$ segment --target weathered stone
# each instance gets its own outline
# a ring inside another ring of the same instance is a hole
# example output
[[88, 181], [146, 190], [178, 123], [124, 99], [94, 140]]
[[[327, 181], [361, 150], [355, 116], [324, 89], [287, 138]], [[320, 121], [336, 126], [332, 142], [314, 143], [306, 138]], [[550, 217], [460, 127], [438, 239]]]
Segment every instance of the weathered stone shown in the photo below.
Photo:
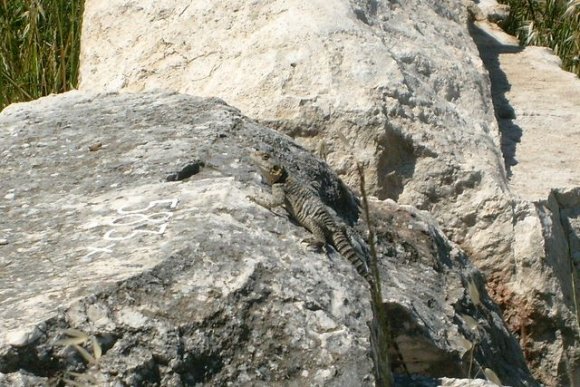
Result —
[[[373, 379], [366, 321], [371, 319], [367, 290], [349, 264], [335, 255], [331, 261], [304, 249], [297, 241], [307, 233], [284, 219], [252, 204], [246, 197], [259, 182], [246, 157], [255, 145], [273, 142], [297, 155], [308, 155], [286, 138], [253, 123], [219, 101], [169, 94], [119, 95], [88, 95], [77, 92], [8, 107], [0, 118], [1, 193], [14, 192], [16, 197], [1, 201], [0, 229], [12, 243], [1, 247], [0, 314], [0, 372], [9, 374], [22, 369], [42, 377], [77, 379], [70, 372], [83, 372], [83, 381], [92, 384], [119, 381], [128, 384], [199, 383], [270, 383], [289, 379], [299, 384], [370, 385]], [[96, 359], [94, 337], [104, 355], [96, 360], [98, 368], [87, 371], [79, 351], [59, 343], [70, 326], [84, 333], [83, 344]], [[337, 192], [338, 180], [327, 168], [309, 156], [303, 158], [304, 170], [320, 175], [319, 182], [335, 179], [325, 186], [326, 197], [338, 201], [349, 198], [346, 189]], [[165, 182], [166, 176], [198, 158], [207, 166], [183, 182]], [[98, 142], [104, 144], [98, 152], [89, 151], [88, 145]]]
[[479, 10], [483, 18], [475, 18], [479, 21], [483, 20], [487, 20], [491, 22], [497, 23], [505, 21], [509, 15], [510, 9], [509, 5], [505, 4], [499, 4], [494, 0], [478, 0], [476, 6]]
[[14, 387], [43, 387], [48, 385], [48, 379], [31, 375], [25, 372], [20, 371], [7, 375], [0, 373], [0, 385]]
[[[400, 206], [391, 201], [373, 203], [374, 220], [378, 239], [377, 250], [381, 259], [380, 270], [386, 309], [392, 325], [392, 329], [406, 367], [413, 374], [454, 377], [472, 377], [485, 374], [486, 370], [492, 370], [505, 385], [526, 385], [533, 384], [516, 340], [506, 332], [500, 311], [485, 291], [485, 282], [481, 273], [472, 266], [464, 252], [445, 237], [434, 218], [424, 211], [419, 211], [409, 206]], [[400, 365], [395, 352], [392, 357], [395, 368]]]
[[[531, 305], [529, 329], [521, 344], [534, 340], [544, 354], [536, 374], [549, 384], [566, 384], [580, 375], [575, 348], [580, 346], [572, 305], [564, 295], [573, 293], [568, 281], [560, 282], [570, 256], [551, 256], [544, 249], [541, 214], [535, 213], [533, 202], [522, 202], [510, 192], [510, 184], [519, 198], [530, 199], [526, 194], [541, 193], [532, 200], [546, 200], [551, 188], [574, 188], [580, 183], [578, 161], [573, 144], [575, 125], [562, 132], [552, 126], [555, 114], [550, 109], [542, 110], [539, 129], [550, 127], [550, 142], [540, 136], [524, 148], [532, 150], [518, 153], [519, 165], [513, 165], [514, 148], [519, 138], [517, 125], [530, 120], [531, 109], [523, 109], [514, 125], [505, 125], [514, 120], [516, 111], [496, 86], [491, 95], [488, 70], [495, 86], [502, 82], [511, 87], [501, 69], [494, 78], [493, 64], [498, 67], [501, 55], [522, 51], [516, 43], [500, 44], [478, 28], [500, 29], [484, 20], [504, 18], [506, 11], [492, 1], [477, 1], [476, 24], [470, 24], [466, 3], [458, 0], [381, 2], [360, 0], [246, 2], [237, 0], [225, 2], [183, 1], [134, 3], [118, 0], [107, 3], [92, 2], [86, 5], [82, 48], [81, 89], [138, 91], [162, 87], [196, 95], [220, 97], [240, 108], [245, 114], [280, 129], [323, 157], [351, 187], [358, 187], [357, 162], [365, 166], [367, 191], [381, 199], [389, 198], [433, 212], [447, 236], [462, 247], [489, 278], [490, 285], [521, 296], [521, 302], [504, 304], [498, 292], [493, 291], [509, 316]], [[568, 98], [561, 99], [567, 113], [558, 122], [577, 118], [577, 79]], [[520, 69], [535, 57], [529, 49], [514, 72], [523, 74], [521, 83], [536, 84], [525, 77], [533, 72]], [[561, 340], [552, 335], [544, 335], [544, 314], [550, 309], [550, 329], [563, 335]], [[559, 365], [562, 351], [567, 353], [572, 372], [566, 372]], [[542, 148], [548, 144], [557, 144], [549, 153], [567, 156], [547, 157]], [[507, 181], [509, 172], [528, 171]], [[520, 92], [521, 99], [531, 99], [531, 91]], [[540, 60], [555, 70], [553, 60], [544, 58]], [[538, 92], [534, 100], [545, 99], [545, 92]], [[470, 34], [478, 41], [479, 53]], [[570, 86], [572, 77], [563, 81]], [[542, 264], [543, 256], [550, 264]], [[500, 133], [494, 111], [500, 123]]]
[[[578, 207], [578, 187], [580, 183], [580, 160], [574, 153], [579, 144], [576, 127], [580, 124], [580, 115], [576, 114], [580, 97], [580, 82], [571, 74], [559, 69], [559, 60], [548, 49], [537, 47], [521, 48], [514, 37], [507, 35], [494, 24], [479, 22], [471, 29], [492, 82], [492, 97], [502, 136], [502, 150], [510, 178], [509, 186], [515, 197], [513, 201], [513, 230], [506, 229], [506, 235], [513, 234], [510, 260], [497, 260], [489, 271], [489, 292], [502, 307], [506, 321], [511, 330], [518, 335], [534, 375], [549, 385], [576, 385], [580, 383], [580, 362], [578, 320], [578, 290], [577, 283], [580, 273], [571, 267], [574, 257], [574, 239], [565, 215]], [[551, 99], [546, 99], [543, 90], [550, 88]], [[556, 199], [566, 197], [571, 200]]]
[[[572, 259], [573, 267], [577, 274], [580, 269], [580, 188], [569, 190], [555, 190], [551, 193], [549, 202], [556, 202], [559, 211], [564, 233], [568, 242], [569, 254]], [[561, 256], [566, 256], [566, 251], [561, 251]], [[580, 294], [576, 293], [576, 300], [580, 299]], [[580, 291], [578, 287], [575, 290]]]
[[[0, 371], [4, 380], [21, 380], [28, 373], [51, 382], [68, 379], [95, 386], [110, 383], [161, 385], [229, 384], [372, 385], [374, 380], [368, 324], [372, 317], [368, 287], [349, 262], [331, 249], [327, 254], [314, 252], [299, 243], [309, 233], [289, 221], [285, 213], [273, 213], [251, 203], [245, 196], [264, 188], [248, 155], [255, 148], [276, 152], [296, 177], [310, 183], [345, 222], [364, 232], [355, 198], [330, 169], [287, 137], [260, 126], [219, 100], [175, 94], [88, 94], [73, 92], [7, 108], [0, 116], [0, 198], [7, 192], [15, 193], [14, 198], [1, 201], [0, 229], [12, 243], [0, 247]], [[484, 290], [482, 277], [459, 248], [443, 236], [434, 219], [424, 212], [390, 202], [373, 201], [378, 237], [379, 264], [388, 319], [403, 358], [392, 352], [396, 370], [404, 363], [412, 373], [427, 376], [425, 383], [443, 377], [489, 377], [494, 374], [506, 385], [535, 385], [516, 342], [502, 323], [498, 310]], [[180, 181], [166, 181], [167, 176], [201, 160], [204, 164], [195, 175]], [[89, 144], [103, 143], [99, 151], [90, 151]], [[469, 385], [468, 381], [454, 381], [452, 385]]]

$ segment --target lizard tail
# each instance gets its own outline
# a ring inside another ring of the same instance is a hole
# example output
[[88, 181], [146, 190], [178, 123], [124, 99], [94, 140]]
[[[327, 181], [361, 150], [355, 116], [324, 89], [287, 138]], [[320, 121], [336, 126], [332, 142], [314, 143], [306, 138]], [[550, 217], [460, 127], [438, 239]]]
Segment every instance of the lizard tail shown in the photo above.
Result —
[[356, 251], [351, 242], [345, 230], [341, 229], [333, 233], [332, 239], [332, 243], [339, 253], [344, 257], [348, 259], [355, 268], [359, 274], [369, 281], [372, 281], [372, 276], [367, 263], [365, 259]]

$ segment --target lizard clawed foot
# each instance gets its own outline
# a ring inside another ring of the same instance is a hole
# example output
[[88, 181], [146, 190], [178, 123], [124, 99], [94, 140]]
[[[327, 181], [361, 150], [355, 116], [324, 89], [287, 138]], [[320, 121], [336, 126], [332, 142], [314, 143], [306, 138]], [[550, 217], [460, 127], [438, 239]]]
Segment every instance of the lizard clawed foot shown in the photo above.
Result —
[[306, 238], [302, 240], [302, 242], [307, 244], [310, 251], [317, 253], [322, 253], [325, 245], [325, 242], [323, 242], [315, 238]]

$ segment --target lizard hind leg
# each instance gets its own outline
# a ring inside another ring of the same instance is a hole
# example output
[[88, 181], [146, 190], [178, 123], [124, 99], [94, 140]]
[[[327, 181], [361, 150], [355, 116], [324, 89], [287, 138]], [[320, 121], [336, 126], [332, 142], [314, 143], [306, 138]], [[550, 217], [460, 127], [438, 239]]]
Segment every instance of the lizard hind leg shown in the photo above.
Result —
[[311, 222], [308, 224], [303, 225], [313, 234], [312, 237], [306, 238], [302, 241], [307, 243], [310, 249], [315, 252], [320, 253], [322, 252], [327, 243], [324, 231], [323, 229], [313, 222]]
[[308, 238], [306, 238], [301, 241], [305, 243], [308, 245], [308, 249], [313, 252], [318, 253], [322, 253], [326, 244], [325, 242], [321, 241], [316, 238], [312, 237]]

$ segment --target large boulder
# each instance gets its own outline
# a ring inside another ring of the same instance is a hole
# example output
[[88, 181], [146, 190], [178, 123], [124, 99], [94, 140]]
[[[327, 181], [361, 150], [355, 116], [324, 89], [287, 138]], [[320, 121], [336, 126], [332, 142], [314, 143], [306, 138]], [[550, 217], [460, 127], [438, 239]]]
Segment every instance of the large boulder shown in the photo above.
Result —
[[367, 228], [361, 220], [356, 198], [325, 164], [283, 135], [259, 125], [221, 101], [168, 93], [122, 94], [90, 94], [74, 92], [8, 107], [0, 116], [0, 210], [0, 304], [0, 383], [26, 386], [43, 385], [66, 380], [89, 385], [111, 384], [180, 386], [199, 385], [374, 385], [375, 375], [370, 330], [383, 329], [371, 312], [383, 307], [391, 330], [381, 335], [399, 345], [388, 344], [397, 383], [410, 386], [454, 386], [489, 385], [461, 378], [483, 378], [516, 386], [537, 386], [527, 368], [520, 348], [503, 323], [499, 309], [486, 293], [483, 277], [460, 248], [445, 237], [434, 218], [425, 212], [388, 201], [371, 200], [383, 301], [373, 307], [368, 285], [351, 264], [332, 249], [317, 252], [300, 243], [309, 233], [291, 221], [283, 210], [267, 211], [246, 198], [266, 189], [248, 156], [254, 148], [274, 152], [298, 180], [311, 187], [363, 246]]
[[[87, 2], [83, 27], [80, 88], [84, 90], [118, 90], [137, 91], [162, 88], [203, 96], [219, 96], [251, 117], [291, 135], [296, 141], [324, 158], [350, 187], [358, 187], [357, 163], [364, 165], [368, 192], [381, 200], [390, 199], [431, 212], [452, 241], [459, 244], [486, 276], [491, 295], [500, 303], [510, 327], [528, 349], [525, 354], [536, 375], [549, 384], [565, 384], [580, 376], [578, 322], [574, 304], [572, 257], [557, 202], [544, 197], [535, 203], [519, 199], [510, 192], [498, 128], [488, 74], [470, 34], [477, 35], [465, 2], [457, 0], [433, 1], [421, 0], [381, 2], [360, 0], [307, 1], [301, 0], [256, 2], [236, 0], [221, 2], [175, 0], [168, 2], [115, 0], [113, 2]], [[469, 1], [472, 14], [477, 7]]]
[[[288, 139], [243, 118], [238, 111], [220, 101], [173, 94], [116, 95], [88, 95], [76, 92], [6, 108], [0, 119], [0, 155], [3, 166], [0, 176], [2, 191], [1, 248], [0, 372], [10, 374], [22, 371], [50, 380], [67, 379], [98, 386], [115, 380], [130, 385], [171, 385], [271, 383], [287, 380], [306, 385], [372, 385], [374, 378], [367, 323], [371, 318], [368, 290], [347, 261], [336, 257], [331, 261], [304, 249], [298, 241], [307, 233], [286, 220], [252, 203], [246, 197], [259, 189], [260, 181], [249, 162], [248, 153], [263, 141], [276, 142], [309, 163], [311, 172], [318, 167], [319, 182], [337, 177]], [[347, 191], [334, 192], [328, 183], [326, 192], [343, 199]], [[92, 359], [81, 356], [82, 348], [87, 348]]]

